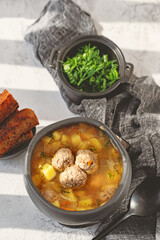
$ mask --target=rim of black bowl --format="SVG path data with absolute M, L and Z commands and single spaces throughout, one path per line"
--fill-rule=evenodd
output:
M 7 153 L 1 157 L 0 156 L 0 160 L 8 160 L 14 157 L 15 157 L 20 154 L 26 149 L 30 142 L 29 140 L 28 142 L 27 142 L 21 146 L 17 148 L 16 148 L 13 150 Z M 36 133 L 36 127 L 32 128 L 31 130 L 33 134 L 33 137 Z
M 124 56 L 121 50 L 114 42 L 107 38 L 103 36 L 97 35 L 82 35 L 80 36 L 75 38 L 64 47 L 65 48 L 60 49 L 60 51 L 57 60 L 57 68 L 58 76 L 59 74 L 61 80 L 65 85 L 66 87 L 76 93 L 82 95 L 80 96 L 85 96 L 87 95 L 91 97 L 94 96 L 103 96 L 103 95 L 111 92 L 116 89 L 118 85 L 122 82 L 122 78 L 125 77 L 125 70 L 126 64 Z M 81 91 L 72 86 L 67 80 L 62 70 L 62 63 L 59 61 L 64 61 L 64 60 L 69 52 L 70 51 L 75 47 L 80 44 L 84 44 L 86 42 L 96 42 L 105 45 L 116 55 L 118 63 L 120 78 L 115 81 L 112 85 L 105 90 L 101 92 L 96 92 L 96 93 Z
M 132 174 L 131 164 L 130 159 L 125 149 L 118 139 L 116 137 L 114 134 L 107 126 L 100 122 L 96 120 L 88 118 L 80 117 L 74 117 L 76 118 L 71 118 L 67 119 L 51 124 L 39 131 L 31 141 L 28 148 L 26 155 L 25 164 L 25 172 L 24 174 L 25 180 L 31 189 L 34 191 L 41 202 L 52 210 L 53 210 L 58 213 L 61 214 L 65 213 L 65 215 L 70 216 L 77 216 L 77 212 L 81 216 L 85 216 L 86 214 L 92 216 L 92 214 L 94 214 L 98 212 L 103 212 L 107 206 L 108 209 L 111 205 L 115 205 L 115 200 L 120 198 L 123 196 L 123 197 L 122 201 L 124 198 L 123 193 L 123 189 L 127 188 L 126 187 L 124 183 L 125 179 L 129 177 L 129 182 L 128 186 L 127 191 L 128 192 L 130 186 Z M 117 189 L 115 193 L 111 199 L 106 203 L 104 205 L 94 209 L 82 211 L 71 211 L 65 210 L 57 207 L 53 205 L 44 198 L 37 189 L 32 180 L 31 175 L 31 158 L 34 148 L 40 139 L 48 133 L 64 126 L 67 126 L 75 124 L 80 122 L 88 124 L 91 124 L 100 129 L 109 135 L 113 142 L 120 152 L 121 155 L 123 160 L 123 171 L 121 180 Z M 128 163 L 131 171 L 129 173 L 127 170 L 127 165 Z M 118 208 L 119 204 L 118 202 L 116 208 Z M 29 195 L 32 199 L 31 195 L 29 193 Z

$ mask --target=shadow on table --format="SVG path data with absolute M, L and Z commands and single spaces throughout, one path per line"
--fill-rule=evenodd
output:
M 37 68 L 41 68 L 43 67 L 41 63 L 35 58 L 33 50 L 31 45 L 26 43 L 25 41 L 15 40 L 11 40 L 3 39 L 5 40 L 0 40 L 0 49 L 1 55 L 0 60 L 0 64 L 14 65 L 23 66 L 27 66 Z
M 0 64 L 15 65 L 22 66 L 26 66 L 38 68 L 42 68 L 43 67 L 39 61 L 34 57 L 32 55 L 31 59 L 28 55 L 26 46 L 30 47 L 23 41 L 4 40 L 0 40 L 0 49 L 1 53 Z M 135 71 L 141 71 L 140 68 L 146 69 L 144 71 L 145 72 L 147 68 L 147 72 L 151 75 L 151 74 L 160 73 L 160 68 L 159 64 L 160 58 L 160 52 L 158 51 L 154 51 L 132 50 L 123 48 L 122 51 L 126 57 L 126 61 L 129 61 L 128 60 L 133 63 L 136 67 L 135 66 Z M 28 52 L 33 55 L 33 50 L 28 48 Z M 110 40 L 114 41 L 116 44 L 116 40 L 112 39 Z M 15 57 L 15 56 L 19 56 L 20 57 Z M 142 73 L 143 74 L 143 70 Z
M 72 234 L 72 233 L 76 234 L 76 233 L 85 235 L 89 234 L 88 232 L 92 231 L 94 232 L 97 226 L 84 228 L 75 229 L 62 226 L 58 223 L 54 221 L 53 221 L 44 215 L 37 209 L 28 196 L 6 195 L 0 195 L 0 210 L 1 214 L 0 221 L 0 229 L 4 228 L 8 228 L 12 229 L 16 228 L 21 229 L 30 229 L 50 232 L 57 233 L 55 232 L 60 232 L 65 234 L 69 233 Z
M 0 195 L 0 205 L 1 211 L 0 209 L 1 214 L 0 221 L 0 229 L 18 229 L 33 230 L 42 231 L 46 233 L 50 232 L 53 233 L 62 233 L 64 238 L 66 234 L 66 239 L 68 239 L 68 234 L 76 239 L 77 234 L 82 236 L 82 239 L 85 239 L 85 237 L 90 237 L 86 239 L 91 239 L 95 233 L 96 229 L 98 226 L 97 224 L 86 228 L 70 228 L 63 226 L 56 222 L 51 220 L 40 212 L 35 206 L 32 202 L 28 196 L 3 195 Z M 155 216 L 142 218 L 138 217 L 133 217 L 124 222 L 116 228 L 111 232 L 110 239 L 115 239 L 115 237 L 121 233 L 121 236 L 132 236 L 131 239 L 135 239 L 137 231 L 139 234 L 139 239 L 147 239 L 148 234 L 153 237 L 149 240 L 154 240 L 155 232 L 154 228 L 155 224 Z M 150 221 L 153 223 L 149 226 Z

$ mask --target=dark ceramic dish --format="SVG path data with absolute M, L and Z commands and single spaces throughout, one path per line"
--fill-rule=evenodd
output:
M 83 35 L 74 39 L 70 42 L 64 47 L 60 49 L 61 48 L 53 48 L 50 56 L 49 63 L 49 67 L 54 68 L 56 69 L 59 77 L 61 81 L 67 95 L 70 100 L 77 104 L 79 104 L 80 103 L 82 99 L 96 98 L 100 98 L 104 97 L 109 96 L 111 92 L 116 89 L 125 78 L 130 78 L 132 74 L 133 70 L 133 65 L 125 62 L 125 59 L 123 54 L 119 47 L 113 42 L 107 38 L 103 36 L 93 35 Z M 108 54 L 109 59 L 112 60 L 116 60 L 116 61 L 118 65 L 118 70 L 120 78 L 110 87 L 105 90 L 106 91 L 94 93 L 82 92 L 78 90 L 69 84 L 67 76 L 64 72 L 63 69 L 62 62 L 60 61 L 66 61 L 67 57 L 71 57 L 75 56 L 79 48 L 90 43 L 91 46 L 97 46 L 101 53 L 106 54 Z
M 131 181 L 131 177 L 132 173 L 131 164 L 129 157 L 125 149 L 119 141 L 115 136 L 112 131 L 107 128 L 104 124 L 95 120 L 88 118 L 69 118 L 71 119 L 64 120 L 50 125 L 44 128 L 36 134 L 30 143 L 28 149 L 26 156 L 25 163 L 25 168 L 24 179 L 26 188 L 30 197 L 36 206 L 46 215 L 53 220 L 65 225 L 72 227 L 77 227 L 91 225 L 97 223 L 101 220 L 108 217 L 117 210 L 128 191 Z M 123 160 L 123 172 L 121 181 L 117 190 L 114 195 L 107 203 L 100 207 L 92 210 L 80 211 L 69 211 L 58 208 L 54 206 L 45 199 L 39 192 L 34 185 L 31 178 L 31 161 L 32 153 L 36 145 L 41 138 L 46 135 L 51 131 L 55 131 L 56 129 L 78 123 L 80 122 L 93 125 L 99 128 L 99 127 L 103 128 L 105 133 L 108 134 L 114 144 L 120 152 Z
M 1 157 L 0 156 L 0 160 L 8 160 L 13 158 L 17 156 L 23 152 L 24 152 L 27 147 L 29 144 L 29 142 L 26 143 L 19 147 L 7 153 Z M 35 126 L 32 130 L 33 134 L 33 136 L 34 136 L 36 132 L 36 128 Z

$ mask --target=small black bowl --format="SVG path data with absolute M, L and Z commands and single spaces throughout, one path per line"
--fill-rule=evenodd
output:
M 125 59 L 123 54 L 119 47 L 113 42 L 107 38 L 103 36 L 93 35 L 81 35 L 70 42 L 64 47 L 62 49 L 58 48 L 53 48 L 50 56 L 49 63 L 49 67 L 54 68 L 56 69 L 59 77 L 61 81 L 67 95 L 70 100 L 77 104 L 79 104 L 80 103 L 82 99 L 95 99 L 109 96 L 111 92 L 113 92 L 120 84 L 126 78 L 130 78 L 132 74 L 133 70 L 133 65 L 125 62 Z M 76 55 L 78 49 L 85 45 L 89 44 L 92 46 L 96 46 L 100 51 L 100 52 L 104 54 L 108 54 L 108 58 L 111 60 L 116 60 L 116 61 L 118 65 L 118 70 L 120 78 L 114 82 L 114 84 L 110 87 L 105 90 L 106 91 L 94 93 L 84 92 L 78 90 L 72 86 L 70 84 L 66 75 L 63 70 L 62 62 L 66 61 L 67 57 L 71 58 Z M 54 60 L 56 55 L 57 55 L 56 63 L 56 65 Z
M 97 223 L 106 218 L 107 218 L 117 210 L 121 204 L 123 200 L 127 194 L 130 186 L 131 181 L 132 171 L 130 159 L 124 147 L 120 142 L 112 131 L 106 126 L 100 122 L 89 118 L 82 118 L 78 117 L 76 118 L 72 118 L 57 122 L 50 125 L 44 128 L 36 134 L 30 143 L 26 154 L 25 165 L 24 180 L 27 191 L 30 197 L 36 206 L 46 215 L 51 219 L 56 221 L 64 225 L 72 227 L 79 227 L 91 225 Z M 31 176 L 31 162 L 32 154 L 36 145 L 42 137 L 46 136 L 49 132 L 54 131 L 60 128 L 72 125 L 79 123 L 83 123 L 90 124 L 96 127 L 101 129 L 103 131 L 109 136 L 113 143 L 115 147 L 119 150 L 122 157 L 123 163 L 123 172 L 120 184 L 119 184 L 118 188 L 113 196 L 107 203 L 102 206 L 92 210 L 80 211 L 70 211 L 64 210 L 54 206 L 50 203 L 42 196 L 33 183 Z
M 31 141 L 27 142 L 21 146 L 16 148 L 13 150 L 7 153 L 1 157 L 0 156 L 0 160 L 8 160 L 13 158 L 17 156 L 23 152 L 24 151 L 25 151 L 30 142 Z M 32 128 L 33 137 L 36 133 L 36 127 Z

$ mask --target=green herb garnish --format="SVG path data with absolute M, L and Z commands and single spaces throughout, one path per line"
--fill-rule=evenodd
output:
M 105 147 L 109 144 L 110 140 L 108 139 L 104 145 Z
M 119 156 L 118 158 L 119 164 L 121 161 L 121 156 Z
M 120 174 L 119 170 L 114 166 L 114 168 L 118 174 Z
M 66 74 L 68 78 L 70 84 L 77 89 L 81 91 L 90 92 L 101 92 L 112 85 L 118 78 L 119 80 L 118 71 L 118 65 L 116 64 L 116 60 L 109 60 L 107 54 L 101 54 L 99 49 L 95 46 L 91 47 L 90 44 L 84 46 L 80 48 L 75 56 L 71 58 L 68 57 L 66 61 L 62 62 L 63 66 L 63 70 Z
M 93 145 L 92 148 L 91 147 L 90 151 L 95 151 L 96 149 Z
M 97 201 L 97 207 L 101 206 L 100 205 L 100 201 Z
M 41 154 L 40 155 L 45 158 L 52 158 L 52 155 L 46 154 L 48 153 L 41 152 Z
M 110 179 L 112 179 L 114 176 L 112 173 L 108 173 Z
M 50 144 L 55 141 L 54 136 L 53 137 L 52 133 L 49 133 L 48 135 L 51 139 L 48 144 Z
M 63 193 L 71 193 L 65 190 L 62 190 Z

